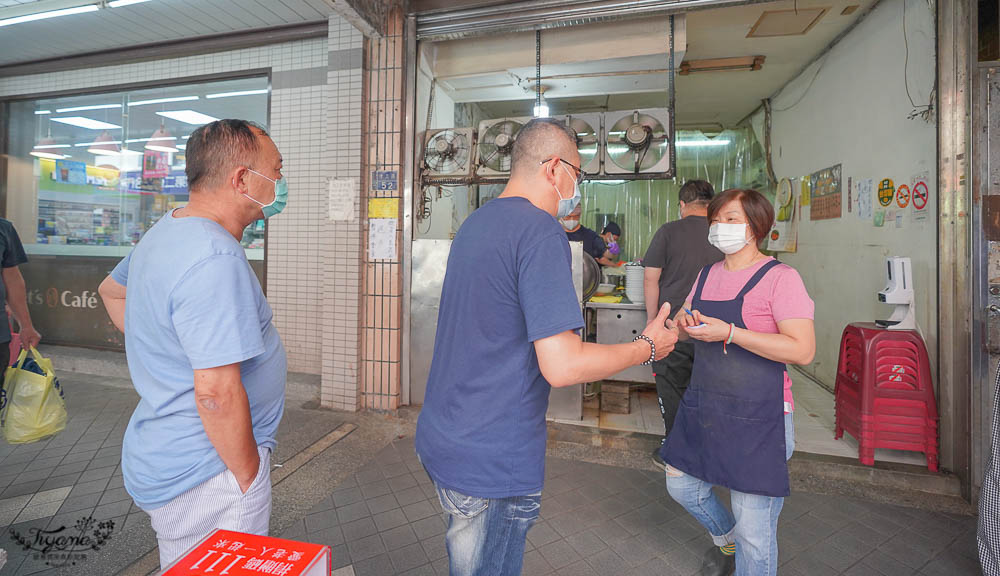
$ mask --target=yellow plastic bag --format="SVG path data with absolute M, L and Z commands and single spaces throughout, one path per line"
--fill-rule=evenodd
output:
M 29 361 L 26 367 L 27 351 L 22 350 L 15 365 L 7 368 L 4 376 L 2 400 L 0 408 L 0 427 L 7 442 L 11 444 L 29 443 L 58 433 L 65 429 L 67 418 L 65 406 L 50 359 L 45 358 L 32 346 L 31 352 L 34 362 Z

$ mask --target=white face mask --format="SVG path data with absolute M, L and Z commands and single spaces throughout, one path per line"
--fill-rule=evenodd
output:
M 709 242 L 725 254 L 734 254 L 740 250 L 749 243 L 746 234 L 747 225 L 744 223 L 715 223 L 710 226 L 708 238 Z
M 578 227 L 580 222 L 579 220 L 560 220 L 565 230 L 571 231 Z

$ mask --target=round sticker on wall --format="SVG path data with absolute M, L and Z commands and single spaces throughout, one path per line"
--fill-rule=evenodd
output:
M 905 184 L 900 184 L 896 192 L 896 202 L 899 208 L 906 208 L 910 201 L 910 191 L 909 187 Z
M 888 207 L 892 202 L 895 195 L 895 188 L 893 180 L 888 178 L 882 180 L 879 185 L 878 192 L 878 199 L 881 206 Z

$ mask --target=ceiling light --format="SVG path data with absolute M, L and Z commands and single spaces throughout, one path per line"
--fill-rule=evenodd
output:
M 95 4 L 91 4 L 85 6 L 42 12 L 20 16 L 0 20 L 0 27 L 33 21 L 57 17 L 97 11 L 100 8 Z
M 31 151 L 30 155 L 40 158 L 61 160 L 62 159 L 71 157 L 72 156 L 60 154 L 47 152 L 37 151 Z
M 39 158 L 60 159 L 64 158 L 63 154 L 52 152 L 54 151 L 45 151 L 51 149 L 66 148 L 70 146 L 66 144 L 56 144 L 55 140 L 49 136 L 40 140 L 38 144 L 34 146 L 32 151 L 28 154 Z
M 109 144 L 113 144 L 117 145 L 121 144 L 121 141 L 113 140 L 102 140 L 104 139 L 92 142 L 77 143 L 73 146 L 80 147 Z
M 96 130 L 101 129 L 107 130 L 114 129 L 120 129 L 121 126 L 84 117 L 72 116 L 73 117 L 52 118 L 51 120 L 53 121 L 88 129 Z
M 729 140 L 707 140 L 680 140 L 675 143 L 676 147 L 714 147 L 725 146 L 731 143 Z
M 678 74 L 682 76 L 697 72 L 738 71 L 756 71 L 761 70 L 765 61 L 765 56 L 761 55 L 759 56 L 751 56 L 697 60 L 685 61 L 681 63 Z
M 115 8 L 138 4 L 150 1 L 151 0 L 113 0 L 107 3 L 110 8 Z
M 108 109 L 121 108 L 121 104 L 105 104 L 103 105 L 94 105 L 74 107 L 57 109 L 56 112 L 61 113 L 83 111 L 91 110 Z
M 141 142 L 162 141 L 173 141 L 177 139 L 176 137 L 157 137 L 155 138 L 147 138 L 129 139 L 124 141 L 127 143 L 137 143 Z
M 145 147 L 146 149 L 164 152 L 173 153 L 178 150 L 168 143 L 176 139 L 170 136 L 163 124 L 152 134 L 152 135 Z M 163 142 L 160 144 L 153 144 L 153 142 Z
M 88 148 L 87 152 L 97 155 L 104 155 L 119 154 L 119 149 L 118 145 L 121 142 L 113 140 L 109 132 L 105 129 Z
M 251 90 L 230 92 L 210 94 L 204 96 L 208 99 L 222 98 L 253 95 L 264 94 L 268 93 L 268 89 L 261 89 L 259 90 Z
M 217 118 L 188 109 L 186 110 L 178 110 L 157 112 L 155 114 L 168 118 L 189 124 L 196 125 L 203 125 L 218 120 Z
M 131 102 L 127 103 L 129 107 L 135 106 L 156 104 L 186 101 L 198 100 L 199 96 L 184 96 L 180 97 L 163 98 Z
M 68 148 L 72 147 L 68 144 L 61 144 L 47 143 L 55 141 L 50 138 L 48 139 L 43 139 L 39 144 L 34 146 L 33 149 L 49 149 Z
M 178 144 L 176 147 L 181 150 L 186 150 L 186 144 Z
M 49 114 L 52 112 L 49 110 L 38 110 L 33 112 L 36 115 L 42 115 Z
M 545 99 L 544 95 L 540 95 L 539 104 L 533 107 L 533 116 L 537 118 L 543 118 L 549 116 L 549 108 Z

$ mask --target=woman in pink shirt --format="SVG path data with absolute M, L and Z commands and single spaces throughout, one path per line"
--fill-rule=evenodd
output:
M 666 480 L 668 492 L 708 530 L 716 546 L 709 551 L 710 573 L 730 574 L 734 567 L 737 576 L 776 575 L 778 563 L 776 528 L 783 500 L 789 493 L 787 459 L 791 457 L 794 444 L 791 387 L 785 364 L 810 364 L 815 353 L 814 306 L 797 271 L 760 252 L 759 245 L 767 237 L 775 216 L 770 202 L 757 191 L 734 189 L 719 194 L 708 207 L 709 241 L 727 255 L 724 260 L 702 270 L 682 310 L 677 315 L 681 338 L 695 339 L 695 360 L 689 387 L 684 396 L 674 424 L 660 453 L 667 465 Z M 724 507 L 712 491 L 712 485 L 726 486 L 731 492 L 732 514 Z

